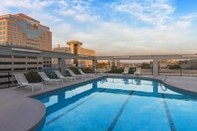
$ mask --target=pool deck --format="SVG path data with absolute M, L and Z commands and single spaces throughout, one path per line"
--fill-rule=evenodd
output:
M 45 83 L 44 86 L 44 91 L 43 89 L 42 91 L 40 87 L 35 88 L 34 92 L 32 94 L 31 87 L 19 88 L 14 88 L 16 87 L 11 88 L 1 89 L 0 92 L 0 131 L 22 131 L 35 130 L 35 128 L 43 118 L 45 114 L 46 110 L 44 105 L 40 102 L 29 97 L 37 95 L 47 92 L 48 92 L 59 89 L 86 81 L 107 76 L 122 76 L 119 74 L 96 74 L 95 77 L 91 78 L 87 78 L 82 80 L 81 79 L 77 79 L 77 81 L 72 82 L 68 81 L 63 84 L 56 85 L 56 83 Z M 165 81 L 164 83 L 168 85 L 170 85 L 176 88 L 197 94 L 197 77 L 175 76 L 167 76 Z M 143 76 L 136 77 L 134 78 L 153 78 L 159 80 L 164 80 L 164 76 L 163 76 L 141 75 Z M 126 76 L 132 78 L 135 76 L 132 75 Z

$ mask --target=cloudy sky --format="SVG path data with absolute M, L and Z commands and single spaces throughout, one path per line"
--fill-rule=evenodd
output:
M 96 51 L 96 55 L 128 55 L 163 54 L 192 53 L 197 53 L 197 0 L 0 0 L 0 15 L 7 14 L 12 14 L 23 13 L 41 22 L 41 24 L 48 26 L 52 32 L 53 40 L 53 47 L 56 47 L 58 43 L 63 47 L 67 47 L 66 42 L 72 40 L 77 40 L 83 43 L 84 48 L 92 49 Z

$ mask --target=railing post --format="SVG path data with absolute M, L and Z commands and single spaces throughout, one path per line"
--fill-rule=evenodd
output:
M 10 88 L 10 72 L 8 72 L 8 88 Z
M 182 68 L 180 68 L 180 76 L 182 76 Z

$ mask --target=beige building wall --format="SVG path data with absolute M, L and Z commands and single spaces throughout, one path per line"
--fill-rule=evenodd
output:
M 80 47 L 82 46 L 82 42 L 80 42 L 76 40 L 72 40 L 68 42 L 67 43 L 67 44 L 72 54 L 77 54 L 91 56 L 95 56 L 95 51 L 93 50 L 88 49 Z M 91 67 L 92 65 L 92 61 L 90 60 L 81 60 L 75 59 L 73 60 L 72 60 L 75 65 L 81 67 Z
M 13 46 L 24 47 L 34 49 L 47 50 L 51 51 L 52 47 L 52 33 L 49 28 L 43 25 L 38 21 L 22 13 L 18 14 L 16 14 L 14 15 L 8 14 L 0 16 L 0 44 L 3 45 Z

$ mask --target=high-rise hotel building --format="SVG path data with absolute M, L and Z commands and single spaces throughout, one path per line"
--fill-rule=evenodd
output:
M 0 17 L 0 44 L 3 45 L 17 46 L 26 47 L 34 49 L 45 50 L 52 50 L 52 33 L 49 28 L 41 24 L 40 23 L 39 21 L 32 18 L 22 13 L 13 15 L 9 14 L 1 16 Z
M 52 49 L 52 32 L 51 32 L 49 27 L 42 25 L 39 21 L 32 18 L 22 13 L 18 14 L 14 14 L 16 15 L 8 14 L 0 16 L 0 45 L 16 47 L 17 48 L 26 48 L 40 50 L 44 50 L 51 51 Z M 0 72 L 13 71 L 21 71 L 33 69 L 38 70 L 43 68 L 44 67 L 50 67 L 51 65 L 51 58 L 43 58 L 20 56 L 8 56 L 0 55 Z M 2 76 L 1 75 L 0 83 L 0 87 L 2 82 L 6 83 Z

